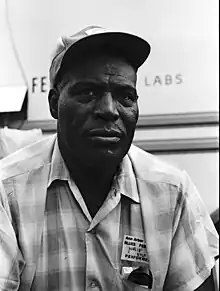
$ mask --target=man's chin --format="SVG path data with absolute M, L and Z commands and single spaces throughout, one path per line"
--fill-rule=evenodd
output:
M 85 164 L 98 167 L 103 166 L 107 167 L 111 165 L 116 165 L 120 163 L 125 155 L 126 155 L 130 145 L 121 141 L 122 142 L 99 142 L 81 143 L 73 144 L 69 147 L 69 151 L 74 159 L 76 159 L 79 163 L 81 160 L 82 164 Z
M 91 156 L 94 157 L 96 157 L 96 159 L 107 159 L 111 158 L 112 159 L 121 160 L 123 157 L 123 155 L 120 149 L 104 148 L 105 149 L 100 149 L 94 150 Z
M 87 151 L 85 151 L 85 155 L 90 157 L 89 158 L 97 163 L 101 164 L 103 163 L 120 163 L 123 158 L 127 153 L 130 147 L 130 144 L 125 143 L 121 141 L 122 142 L 110 143 L 100 143 L 94 144 L 96 143 L 91 143 Z
M 109 164 L 109 166 L 112 164 L 116 165 L 120 163 L 123 158 L 125 154 L 119 149 L 106 148 L 104 149 L 97 149 L 91 152 L 90 153 L 88 157 L 87 155 L 88 161 L 91 165 L 92 164 L 97 167 L 102 166 L 106 166 L 107 168 Z

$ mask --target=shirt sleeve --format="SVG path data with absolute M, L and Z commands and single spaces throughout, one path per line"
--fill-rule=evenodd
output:
M 209 276 L 215 264 L 215 258 L 218 254 L 218 234 L 213 223 L 195 186 L 190 179 L 188 175 L 184 172 L 185 179 L 179 190 L 179 194 L 175 214 L 175 218 L 173 228 L 173 235 L 169 267 L 164 287 L 164 291 L 192 291 L 199 287 Z
M 11 215 L 9 206 L 4 190 L 2 183 L 0 179 L 0 291 L 4 291 L 9 290 L 11 291 L 19 289 L 20 281 L 20 276 L 24 267 L 25 263 L 23 259 L 22 255 L 18 247 L 16 236 L 12 223 Z

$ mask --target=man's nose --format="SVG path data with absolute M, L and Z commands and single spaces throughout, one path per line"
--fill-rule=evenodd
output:
M 117 107 L 117 101 L 115 100 L 114 99 L 111 92 L 105 92 L 101 98 L 97 101 L 96 105 L 95 114 L 99 117 L 103 119 L 109 120 L 113 121 L 118 119 L 119 117 L 119 113 Z

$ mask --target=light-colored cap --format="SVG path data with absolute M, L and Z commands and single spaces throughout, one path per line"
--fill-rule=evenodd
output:
M 150 46 L 148 42 L 141 38 L 135 35 L 128 33 L 116 31 L 110 31 L 101 27 L 97 26 L 89 26 L 71 36 L 64 36 L 60 37 L 57 44 L 54 52 L 52 58 L 49 75 L 50 77 L 50 85 L 52 89 L 56 83 L 58 75 L 65 62 L 70 62 L 71 57 L 77 56 L 77 54 L 85 49 L 89 50 L 103 46 L 108 47 L 120 52 L 121 55 L 127 58 L 127 59 L 132 65 L 136 70 L 144 63 L 148 56 L 150 52 Z

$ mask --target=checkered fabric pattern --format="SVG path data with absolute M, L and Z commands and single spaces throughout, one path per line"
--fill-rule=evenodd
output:
M 48 190 L 46 202 L 45 217 L 39 257 L 33 286 L 34 290 L 85 290 L 97 286 L 98 290 L 123 290 L 121 279 L 119 277 L 121 269 L 121 258 L 123 234 L 130 234 L 144 239 L 144 235 L 140 209 L 140 203 L 134 175 L 132 174 L 130 162 L 127 158 L 123 161 L 122 171 L 118 175 L 114 182 L 111 190 L 103 205 L 93 220 L 75 183 L 71 180 L 67 169 L 59 152 L 57 144 L 52 159 L 52 165 L 48 185 Z M 132 204 L 135 209 L 135 218 L 132 225 L 130 224 L 131 218 L 129 211 Z
M 142 266 L 151 270 L 153 277 L 153 290 L 157 291 L 161 290 L 190 291 L 196 289 L 209 275 L 211 269 L 214 265 L 214 257 L 218 252 L 218 241 L 217 234 L 209 216 L 203 205 L 195 187 L 186 175 L 181 184 L 177 185 L 164 178 L 165 173 L 155 157 L 151 157 L 154 161 L 154 167 L 148 170 L 148 181 L 143 182 L 143 178 L 135 170 L 135 166 L 129 155 L 125 157 L 122 163 L 120 172 L 114 182 L 110 192 L 97 214 L 92 218 L 76 185 L 69 175 L 56 142 L 50 164 L 45 203 L 41 205 L 33 199 L 29 205 L 30 211 L 34 214 L 40 211 L 40 207 L 45 208 L 41 234 L 35 246 L 27 244 L 29 232 L 24 232 L 24 217 L 18 212 L 22 210 L 22 205 L 18 204 L 12 192 L 8 188 L 9 183 L 4 178 L 0 190 L 0 290 L 72 290 L 76 291 L 89 290 L 146 290 L 146 288 L 128 281 L 122 272 L 123 267 L 135 268 Z M 148 260 L 142 263 L 134 260 L 122 260 L 123 238 L 127 235 L 141 239 L 147 243 L 146 255 Z M 27 262 L 27 255 L 36 252 L 36 262 Z M 25 268 L 31 269 L 32 279 L 25 275 Z M 37 223 L 33 220 L 29 225 L 33 230 L 37 229 Z

